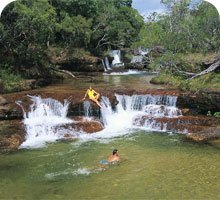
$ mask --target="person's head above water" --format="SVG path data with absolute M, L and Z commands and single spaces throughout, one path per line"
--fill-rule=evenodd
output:
M 118 150 L 116 149 L 114 149 L 112 153 L 114 155 L 118 153 Z

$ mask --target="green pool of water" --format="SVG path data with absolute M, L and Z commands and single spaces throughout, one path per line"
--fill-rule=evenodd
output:
M 31 150 L 23 150 L 13 153 L 0 155 L 0 199 L 220 199 L 220 162 L 219 149 L 212 146 L 195 144 L 182 141 L 182 136 L 176 135 L 170 135 L 166 133 L 155 133 L 143 131 L 136 131 L 132 135 L 101 142 L 95 141 L 79 142 L 81 141 L 65 142 L 60 142 L 53 144 L 48 144 L 46 148 Z M 108 157 L 113 148 L 117 148 L 124 161 L 104 169 L 99 166 L 99 161 Z

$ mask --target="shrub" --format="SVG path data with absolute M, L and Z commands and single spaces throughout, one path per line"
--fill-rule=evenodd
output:
M 22 78 L 19 76 L 14 74 L 11 69 L 7 66 L 5 66 L 0 69 L 0 93 L 4 93 L 11 92 L 19 91 L 21 88 L 21 84 Z

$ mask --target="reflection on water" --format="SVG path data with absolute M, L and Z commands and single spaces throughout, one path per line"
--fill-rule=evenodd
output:
M 119 76 L 114 76 L 112 79 L 112 83 L 117 85 L 118 84 L 122 83 L 121 82 L 121 77 Z
M 79 80 L 71 79 L 64 80 L 62 83 L 57 83 L 47 87 L 37 90 L 40 91 L 50 90 L 55 91 L 67 91 L 65 92 L 76 90 L 85 90 L 85 88 L 87 88 L 91 85 L 96 86 L 94 87 L 100 89 L 103 88 L 108 88 L 117 89 L 121 88 L 132 89 L 154 89 L 152 88 L 161 89 L 165 87 L 163 86 L 150 84 L 150 80 L 154 77 L 155 77 L 155 74 L 136 74 L 123 76 L 119 75 L 113 75 L 115 76 L 110 75 L 94 74 L 91 78 L 87 77 L 80 77 Z
M 83 199 L 87 198 L 92 199 L 176 199 L 217 199 L 220 195 L 219 189 L 220 179 L 220 164 L 219 149 L 210 146 L 187 143 L 181 141 L 181 137 L 177 135 L 162 134 L 139 131 L 130 136 L 109 140 L 105 143 L 101 143 L 93 141 L 89 142 L 58 143 L 49 145 L 47 148 L 36 150 L 24 150 L 13 154 L 5 155 L 0 155 L 0 188 L 0 199 Z M 99 161 L 106 158 L 111 152 L 113 148 L 118 148 L 121 156 L 127 160 L 117 165 L 111 166 L 104 171 L 100 169 Z

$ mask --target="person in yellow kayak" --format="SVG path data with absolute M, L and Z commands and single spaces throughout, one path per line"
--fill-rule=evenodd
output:
M 101 95 L 97 92 L 90 86 L 89 89 L 88 88 L 83 99 L 84 101 L 88 94 L 89 99 L 96 103 L 101 109 L 101 105 L 98 100 L 100 96 Z

